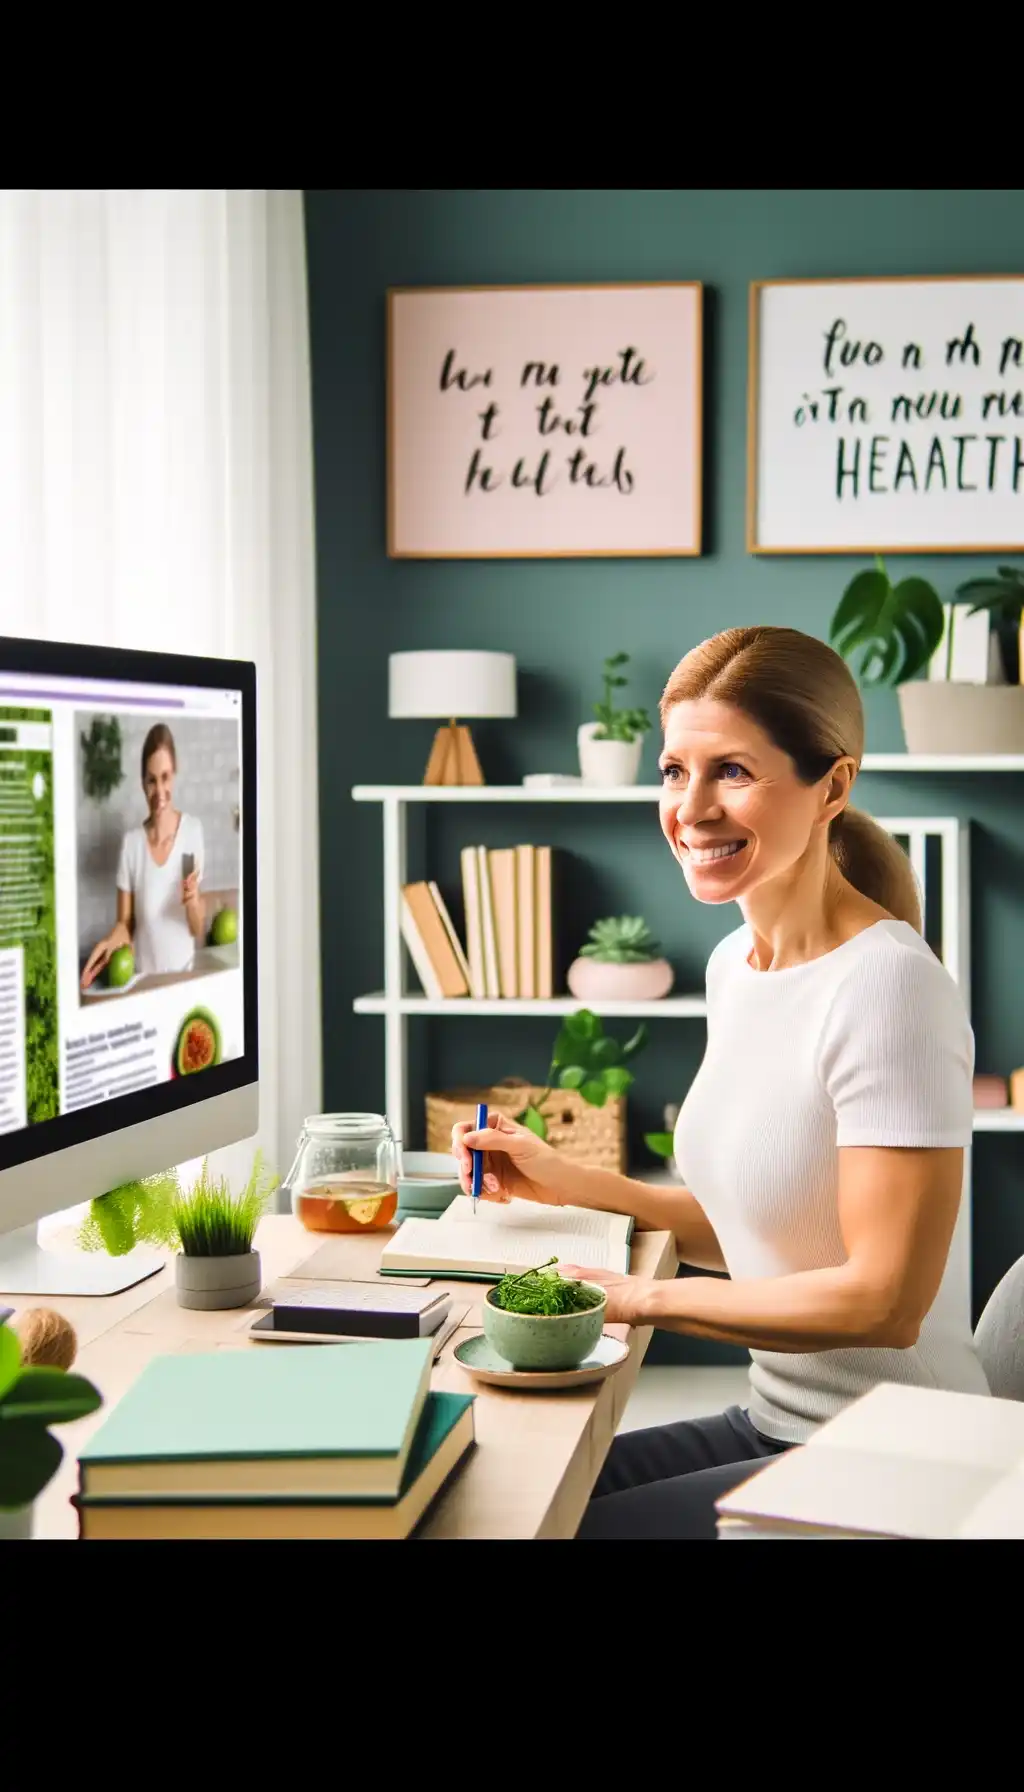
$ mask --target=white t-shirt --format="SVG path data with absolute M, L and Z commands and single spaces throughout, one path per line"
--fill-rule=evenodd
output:
M 768 1278 L 842 1264 L 847 1259 L 838 1218 L 838 1149 L 844 1146 L 967 1147 L 972 1142 L 974 1037 L 958 986 L 921 937 L 907 922 L 882 920 L 818 959 L 774 972 L 756 972 L 747 961 L 753 939 L 745 924 L 718 944 L 707 963 L 707 1050 L 676 1122 L 674 1153 L 679 1172 L 713 1225 L 732 1278 Z M 957 1294 L 957 1269 L 969 1215 L 962 1206 L 942 1286 L 911 1348 L 851 1348 L 808 1353 L 751 1350 L 749 1418 L 764 1435 L 787 1442 L 804 1442 L 819 1425 L 881 1380 L 985 1394 L 987 1386 Z
M 144 826 L 130 830 L 124 835 L 116 880 L 118 890 L 132 893 L 134 909 L 133 950 L 138 975 L 188 971 L 192 968 L 195 944 L 181 899 L 184 855 L 191 854 L 201 886 L 204 867 L 204 848 L 202 828 L 198 819 L 182 812 L 176 836 L 166 863 L 161 867 L 153 860 Z

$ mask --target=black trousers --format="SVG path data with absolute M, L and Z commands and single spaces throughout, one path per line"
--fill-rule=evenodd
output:
M 742 1408 L 733 1405 L 722 1414 L 622 1433 L 615 1438 L 576 1535 L 578 1540 L 716 1540 L 715 1500 L 738 1485 L 764 1461 L 791 1447 L 758 1433 Z

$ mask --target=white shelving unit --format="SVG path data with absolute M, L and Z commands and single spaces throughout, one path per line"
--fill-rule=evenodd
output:
M 385 1018 L 385 1106 L 399 1137 L 408 1138 L 407 1039 L 411 1017 L 516 1017 L 566 1014 L 582 1005 L 570 996 L 544 1000 L 432 999 L 407 989 L 409 962 L 400 929 L 400 890 L 406 880 L 409 806 L 430 803 L 485 804 L 657 804 L 660 785 L 603 788 L 575 785 L 541 790 L 520 785 L 459 787 L 362 785 L 353 788 L 353 800 L 381 805 L 383 841 L 384 989 L 355 997 L 353 1011 Z M 940 841 L 941 957 L 962 991 L 970 1012 L 970 824 L 953 817 L 895 817 L 876 814 L 875 819 L 906 846 L 922 890 L 928 892 L 927 848 L 930 838 Z M 862 772 L 1024 772 L 1024 755 L 913 755 L 895 753 L 864 755 Z M 703 991 L 648 1002 L 595 1002 L 590 1005 L 604 1017 L 698 1020 L 707 1014 Z M 970 1312 L 970 1152 L 966 1153 L 964 1207 L 959 1228 L 962 1299 Z M 974 1131 L 1024 1133 L 1024 1114 L 1009 1110 L 977 1110 Z

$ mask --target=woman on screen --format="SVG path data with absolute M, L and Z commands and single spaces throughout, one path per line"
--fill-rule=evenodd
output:
M 82 972 L 81 987 L 86 990 L 105 968 L 116 950 L 131 946 L 137 975 L 188 972 L 192 967 L 196 942 L 205 936 L 205 907 L 201 891 L 204 861 L 203 831 L 199 819 L 175 809 L 173 797 L 177 760 L 173 735 L 165 723 L 151 727 L 143 744 L 141 759 L 142 785 L 148 808 L 147 821 L 124 835 L 117 873 L 117 921 L 110 933 L 95 946 Z

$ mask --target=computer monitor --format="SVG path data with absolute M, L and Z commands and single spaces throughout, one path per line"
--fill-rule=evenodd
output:
M 39 1248 L 38 1220 L 255 1134 L 258 1126 L 256 735 L 256 670 L 246 662 L 0 638 L 0 1294 L 112 1294 L 154 1274 L 164 1259 L 142 1246 L 121 1257 L 75 1250 L 62 1255 Z

